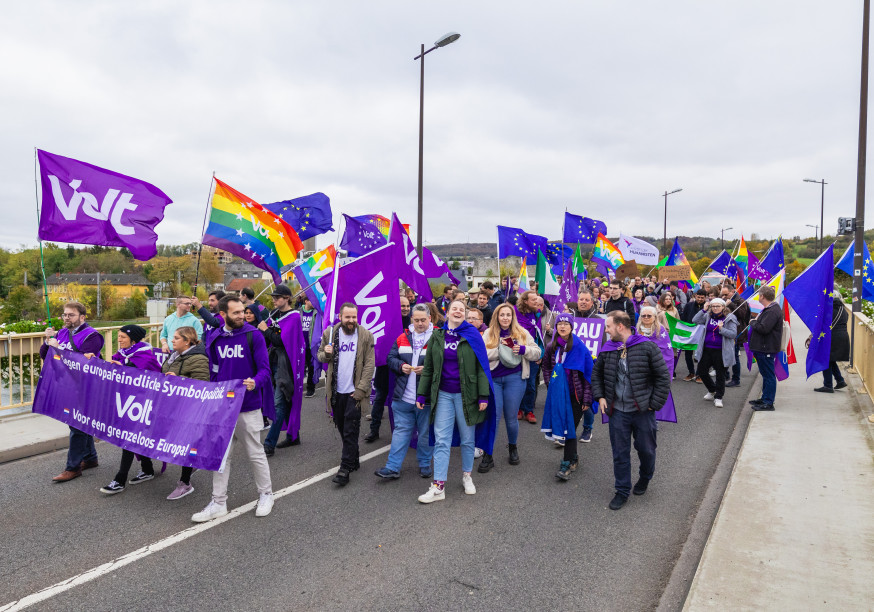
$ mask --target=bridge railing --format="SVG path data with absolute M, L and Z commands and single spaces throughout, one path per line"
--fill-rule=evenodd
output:
M 12 333 L 0 335 L 0 378 L 2 382 L 0 389 L 0 416 L 5 410 L 26 406 L 32 403 L 42 364 L 39 353 L 45 337 L 42 331 L 32 333 Z M 120 326 L 94 328 L 104 336 L 103 358 L 108 358 L 118 350 L 117 337 Z M 159 337 L 162 323 L 139 325 L 148 331 L 145 340 L 154 346 L 159 346 Z
M 867 393 L 874 401 L 874 363 L 874 321 L 862 313 L 854 313 L 850 312 L 851 320 L 855 326 L 855 340 L 853 350 L 853 361 L 855 370 L 862 379 Z

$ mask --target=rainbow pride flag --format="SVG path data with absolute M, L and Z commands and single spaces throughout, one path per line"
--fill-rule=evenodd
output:
M 740 265 L 745 275 L 748 275 L 748 262 L 749 256 L 745 241 L 742 235 L 739 248 L 738 253 L 734 258 L 736 262 Z
M 362 222 L 369 223 L 377 227 L 385 239 L 389 240 L 391 220 L 383 216 L 375 214 L 364 215 L 353 217 L 355 219 Z M 409 224 L 402 224 L 405 231 L 409 235 Z
M 595 244 L 594 250 L 590 261 L 592 261 L 614 270 L 625 263 L 625 259 L 617 247 L 602 234 L 599 231 Z
M 239 257 L 270 273 L 276 285 L 282 283 L 281 269 L 296 262 L 298 251 L 303 250 L 303 245 L 295 230 L 284 220 L 264 208 L 258 203 L 219 180 L 214 178 L 216 184 L 211 203 L 209 221 L 201 243 L 221 249 Z
M 331 273 L 333 269 L 336 255 L 335 246 L 333 244 L 313 254 L 310 258 L 293 268 L 291 272 L 318 311 L 324 313 L 327 297 L 321 283 L 316 282 L 321 278 Z

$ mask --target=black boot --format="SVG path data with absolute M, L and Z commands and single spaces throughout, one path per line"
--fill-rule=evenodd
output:
M 494 461 L 491 454 L 484 454 L 482 457 L 477 471 L 480 473 L 487 473 L 494 465 Z
M 518 453 L 516 444 L 508 444 L 509 454 L 509 463 L 512 465 L 518 465 L 520 462 L 519 454 Z

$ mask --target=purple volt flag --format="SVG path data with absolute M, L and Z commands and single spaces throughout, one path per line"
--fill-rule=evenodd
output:
M 431 279 L 442 277 L 445 273 L 457 286 L 459 279 L 452 273 L 447 264 L 427 248 L 423 246 L 422 267 L 427 278 Z
M 213 383 L 120 366 L 98 359 L 88 359 L 78 353 L 50 348 L 45 361 L 34 397 L 33 412 L 46 415 L 134 453 L 177 465 L 215 471 L 220 469 L 233 433 L 246 389 L 241 379 Z
M 568 259 L 560 287 L 559 294 L 554 301 L 552 308 L 553 311 L 559 313 L 563 312 L 565 307 L 569 303 L 576 303 L 578 296 L 578 283 L 574 277 L 573 266 L 573 261 Z
M 384 365 L 394 342 L 402 331 L 402 324 L 396 255 L 393 242 L 341 266 L 330 277 L 332 285 L 329 292 L 336 290 L 336 299 L 332 299 L 332 293 L 328 294 L 327 311 L 335 322 L 341 304 L 348 302 L 358 305 L 358 323 L 368 329 L 374 335 L 376 365 Z M 333 286 L 335 273 L 337 274 L 336 287 Z
M 752 251 L 748 251 L 747 274 L 747 278 L 764 282 L 771 280 L 772 276 L 761 264 L 758 258 L 754 255 Z
M 42 195 L 38 236 L 40 240 L 106 246 L 126 247 L 136 259 L 144 261 L 156 256 L 157 236 L 154 228 L 164 218 L 164 208 L 173 201 L 152 184 L 77 160 L 38 150 Z
M 393 212 L 390 229 L 389 239 L 395 246 L 400 278 L 418 295 L 429 301 L 433 301 L 433 295 L 421 261 L 409 235 L 400 222 L 397 215 Z
M 267 325 L 277 324 L 280 329 L 280 335 L 292 369 L 293 381 L 293 390 L 287 424 L 288 439 L 294 440 L 298 439 L 300 429 L 304 379 L 306 366 L 305 361 L 305 341 L 300 311 L 290 311 L 276 320 L 268 319 Z

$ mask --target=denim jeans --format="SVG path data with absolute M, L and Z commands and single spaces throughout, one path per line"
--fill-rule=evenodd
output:
M 430 405 L 421 410 L 417 409 L 416 405 L 402 400 L 394 400 L 391 405 L 394 415 L 395 428 L 392 434 L 391 444 L 386 464 L 387 469 L 398 472 L 406 455 L 414 432 L 418 433 L 416 453 L 419 468 L 429 468 L 433 454 L 433 448 L 429 443 Z
M 275 448 L 279 438 L 282 428 L 285 424 L 290 412 L 290 407 L 278 385 L 274 387 L 274 394 L 275 418 L 264 441 L 264 446 L 271 448 Z
M 761 400 L 772 405 L 775 399 L 777 381 L 775 374 L 774 353 L 771 353 L 753 352 L 759 371 L 762 376 L 763 382 L 762 395 Z
M 594 413 L 591 406 L 586 408 L 583 412 L 582 420 L 584 430 L 591 430 L 593 427 L 595 419 Z
M 449 393 L 439 390 L 437 403 L 435 408 L 434 423 L 435 444 L 434 449 L 434 481 L 446 481 L 454 429 L 457 423 L 459 433 L 463 472 L 471 472 L 473 468 L 474 454 L 475 426 L 468 426 L 466 423 L 461 393 Z
M 536 401 L 539 382 L 540 365 L 534 362 L 529 362 L 530 368 L 530 377 L 525 381 L 526 385 L 525 392 L 523 396 L 520 408 L 525 414 L 532 412 Z
M 829 368 L 823 371 L 823 385 L 827 388 L 833 388 L 834 381 L 835 379 L 838 383 L 845 382 L 836 361 L 830 361 Z
M 96 461 L 98 457 L 92 436 L 70 426 L 69 446 L 66 470 L 71 471 L 77 471 L 82 461 Z
M 521 371 L 510 375 L 493 378 L 495 395 L 496 417 L 496 430 L 502 413 L 505 421 L 509 444 L 517 444 L 519 425 L 517 414 L 523 397 L 526 391 L 528 381 L 521 378 Z
M 640 477 L 648 481 L 652 479 L 654 472 L 656 453 L 656 428 L 655 413 L 651 411 L 622 412 L 615 409 L 609 420 L 609 430 L 613 455 L 615 486 L 616 492 L 627 497 L 631 491 L 631 467 L 630 454 L 632 438 L 640 461 Z

